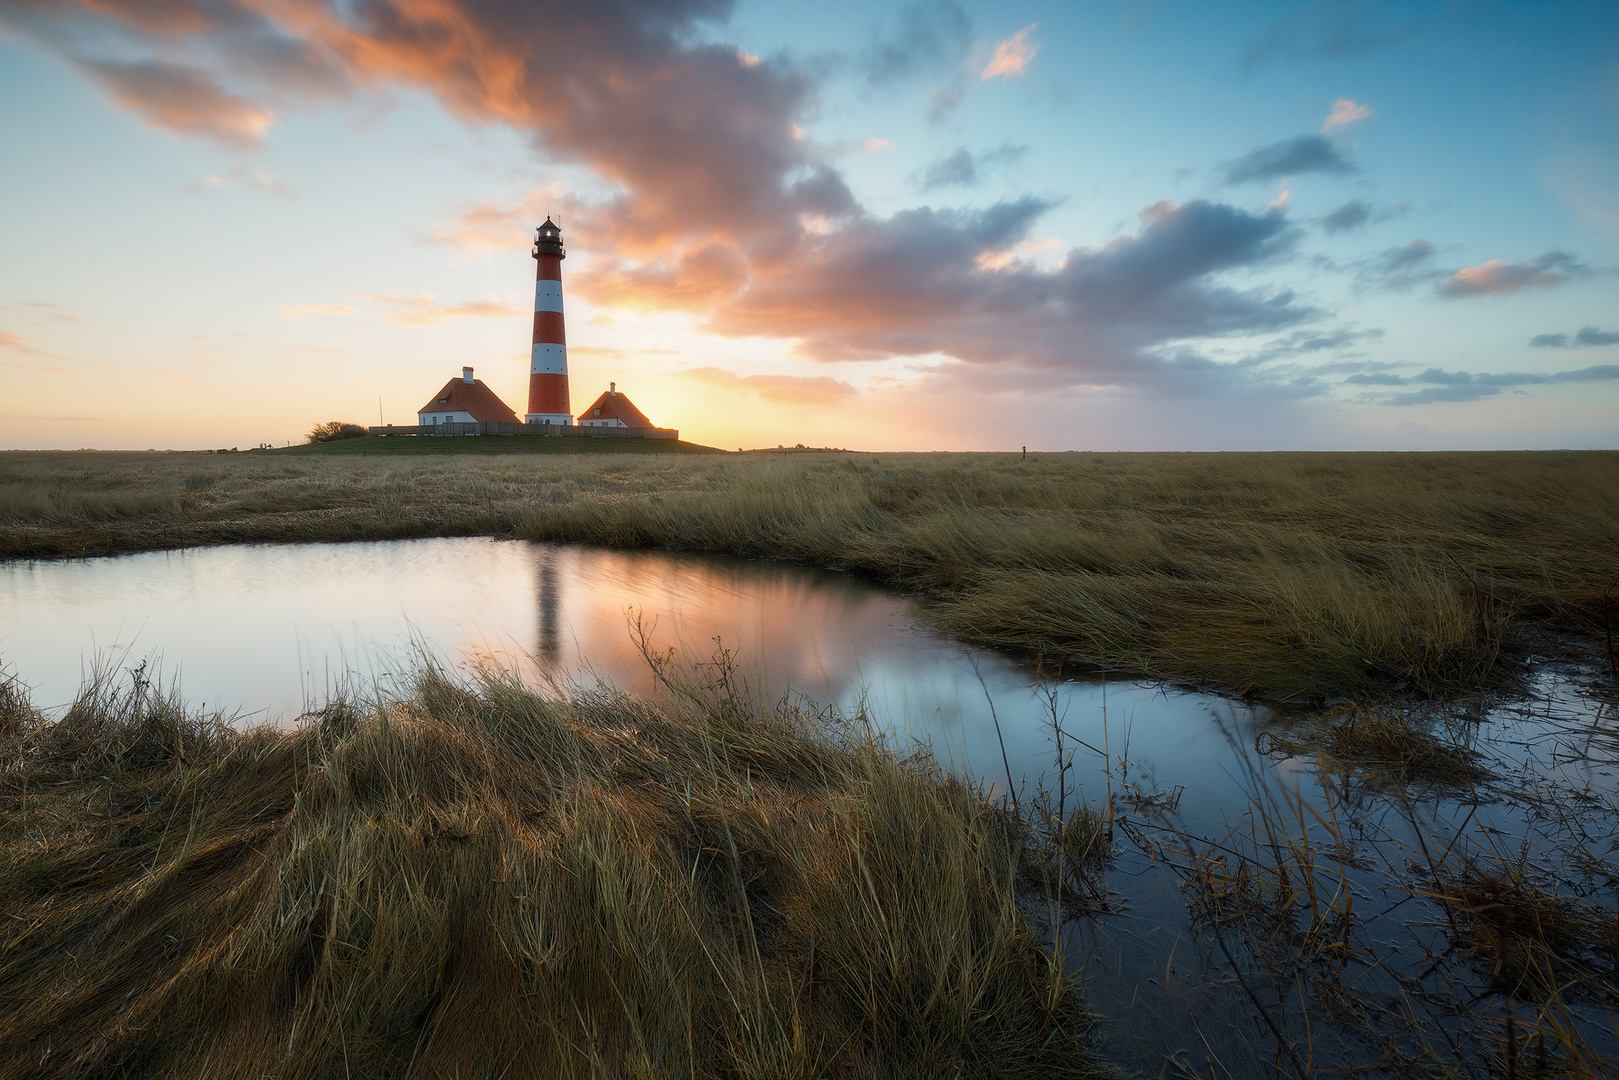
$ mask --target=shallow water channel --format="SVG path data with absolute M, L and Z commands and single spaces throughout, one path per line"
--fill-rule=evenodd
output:
M 1342 965 L 1357 994 L 1397 996 L 1407 972 L 1399 954 L 1424 963 L 1448 949 L 1440 914 L 1391 886 L 1426 840 L 1480 828 L 1564 875 L 1568 860 L 1538 823 L 1567 791 L 1612 835 L 1619 722 L 1612 703 L 1568 665 L 1541 665 L 1529 694 L 1467 705 L 1467 740 L 1498 763 L 1499 787 L 1393 797 L 1377 785 L 1319 769 L 1313 757 L 1257 754 L 1265 732 L 1285 736 L 1305 721 L 1283 710 L 1130 679 L 1066 675 L 1032 657 L 973 648 L 929 628 L 923 603 L 845 574 L 776 561 L 480 539 L 436 539 L 371 543 L 218 547 L 77 561 L 0 563 L 0 665 L 27 684 L 37 707 L 60 711 L 93 669 L 134 669 L 143 661 L 190 704 L 237 713 L 238 722 L 289 725 L 336 690 L 362 691 L 408 674 L 423 650 L 452 663 L 514 665 L 529 678 L 612 685 L 648 693 L 655 683 L 635 627 L 653 652 L 700 664 L 725 648 L 763 701 L 789 693 L 865 715 L 903 741 L 929 745 L 939 761 L 1002 794 L 1009 786 L 1025 800 L 1054 779 L 1053 717 L 1065 731 L 1071 797 L 1113 802 L 1121 821 L 1104 914 L 1070 918 L 1060 938 L 1103 1020 L 1104 1054 L 1148 1076 L 1275 1076 L 1277 1027 L 1297 1043 L 1320 1039 L 1313 1067 L 1378 1060 L 1375 1039 L 1328 1040 L 1305 1015 L 1318 1013 L 1318 986 L 1291 1002 L 1285 977 L 1243 976 L 1226 938 L 1189 919 L 1183 866 L 1245 819 L 1267 791 L 1284 810 L 1296 790 L 1300 837 L 1337 853 L 1322 860 L 1339 891 L 1358 896 L 1356 932 L 1373 956 Z M 1461 955 L 1446 976 L 1481 994 L 1473 1008 L 1496 1007 L 1476 963 Z M 1584 870 L 1586 887 L 1614 864 L 1595 825 L 1583 831 L 1600 858 Z M 1577 1004 L 1583 1022 L 1601 1018 Z

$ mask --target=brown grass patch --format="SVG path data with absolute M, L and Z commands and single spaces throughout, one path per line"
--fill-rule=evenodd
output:
M 1087 1048 L 1088 1017 L 1013 898 L 1022 840 L 1006 816 L 966 785 L 796 714 L 745 712 L 732 701 L 665 709 L 609 692 L 544 697 L 496 675 L 467 686 L 429 667 L 410 693 L 370 703 L 334 702 L 291 734 L 234 731 L 146 685 L 93 684 L 61 719 L 47 723 L 0 690 L 0 1075 L 682 1077 L 1101 1076 Z
M 313 541 L 477 534 L 634 547 L 661 546 L 791 558 L 866 573 L 927 594 L 940 625 L 964 636 L 1267 697 L 1308 699 L 1402 693 L 1441 694 L 1513 679 L 1515 627 L 1530 619 L 1597 634 L 1619 613 L 1619 457 L 1590 453 L 1453 454 L 961 455 L 378 455 L 0 454 L 0 558 L 72 556 L 243 541 Z

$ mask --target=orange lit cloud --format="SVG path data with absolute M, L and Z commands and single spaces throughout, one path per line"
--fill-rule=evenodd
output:
M 1030 42 L 1029 36 L 1038 24 L 1030 24 L 1010 37 L 997 43 L 989 62 L 981 74 L 982 79 L 987 80 L 998 77 L 1005 78 L 1023 75 L 1037 53 L 1040 45 Z
M 299 320 L 310 314 L 348 315 L 354 311 L 349 305 L 316 303 L 284 306 L 280 309 L 283 317 L 294 320 Z
M 580 294 L 595 304 L 638 311 L 676 310 L 703 311 L 727 300 L 738 292 L 749 279 L 749 265 L 735 250 L 720 244 L 710 244 L 671 260 L 635 265 L 620 261 L 580 278 L 576 287 Z
M 27 340 L 15 334 L 0 329 L 0 349 L 11 349 L 25 356 L 41 358 L 60 358 L 55 354 L 41 349 L 33 345 Z M 51 367 L 35 364 L 8 362 L 0 362 L 0 366 L 21 370 L 33 370 L 60 373 L 72 373 L 74 369 L 63 367 Z
M 1016 265 L 1020 262 L 1032 259 L 1044 253 L 1059 252 L 1062 246 L 1060 241 L 1053 237 L 1046 236 L 1027 239 L 1019 243 L 1009 250 L 982 252 L 974 262 L 979 269 L 989 271 L 1003 270 Z
M 19 305 L 6 305 L 7 309 L 19 312 L 35 320 L 45 319 L 62 324 L 77 324 L 81 322 L 79 318 L 61 309 L 60 305 L 54 303 L 38 301 L 26 301 Z M 0 345 L 4 345 L 7 334 L 0 332 Z
M 858 396 L 858 392 L 848 383 L 828 377 L 805 377 L 781 375 L 758 375 L 740 376 L 731 371 L 712 367 L 701 367 L 682 372 L 684 376 L 709 385 L 725 389 L 748 392 L 770 402 L 803 405 L 831 405 L 845 403 Z
M 1371 109 L 1348 98 L 1341 98 L 1336 100 L 1320 131 L 1325 132 L 1354 123 L 1374 115 Z
M 501 317 L 521 314 L 520 310 L 501 301 L 491 300 L 473 301 L 455 305 L 440 304 L 431 293 L 405 297 L 383 294 L 361 294 L 362 298 L 374 303 L 386 305 L 389 309 L 383 312 L 386 317 L 403 325 L 422 326 L 441 324 L 453 318 L 470 317 Z
M 1451 299 L 1509 295 L 1523 290 L 1561 285 L 1571 277 L 1588 273 L 1588 269 L 1566 253 L 1550 252 L 1534 260 L 1513 264 L 1495 258 L 1477 266 L 1459 269 L 1437 285 L 1439 295 Z
M 1255 213 L 1204 198 L 1144 208 L 1137 231 L 1069 252 L 1053 267 L 1036 260 L 1032 230 L 1058 200 L 1029 196 L 970 210 L 912 208 L 884 216 L 859 203 L 836 166 L 843 149 L 820 144 L 807 132 L 820 99 L 819 73 L 789 56 L 755 57 L 713 38 L 718 0 L 629 0 L 623 4 L 534 6 L 498 0 L 208 0 L 205 29 L 183 30 L 171 15 L 145 46 L 153 55 L 174 53 L 169 35 L 184 34 L 194 57 L 215 56 L 209 69 L 169 66 L 127 104 L 142 116 L 191 134 L 244 142 L 261 136 L 277 109 L 354 88 L 421 91 L 468 125 L 504 125 L 527 137 L 547 164 L 587 170 L 597 181 L 579 192 L 548 190 L 508 208 L 481 204 L 466 211 L 435 239 L 475 250 L 526 248 L 530 229 L 548 211 L 566 210 L 569 247 L 590 252 L 587 271 L 569 284 L 608 317 L 616 310 L 686 312 L 713 334 L 791 340 L 798 354 L 818 361 L 950 356 L 938 369 L 988 388 L 1151 385 L 1168 394 L 1204 393 L 1223 378 L 1248 386 L 1254 369 L 1212 362 L 1183 344 L 1203 338 L 1269 333 L 1324 317 L 1287 288 L 1238 288 L 1221 277 L 1284 255 L 1296 236 L 1281 208 Z M 970 29 L 964 17 L 906 24 L 892 46 L 869 56 L 874 85 L 926 62 L 949 64 L 965 78 Z M 1307 171 L 1352 172 L 1333 142 L 1315 134 L 1257 150 L 1227 177 L 1233 183 Z M 498 300 L 445 305 L 425 295 L 368 297 L 390 318 L 413 327 L 463 317 L 520 315 Z M 779 381 L 789 376 L 731 376 L 735 389 L 828 401 L 854 392 L 835 380 Z M 1039 48 L 1030 25 L 996 45 L 981 78 L 1025 75 Z M 1014 158 L 1022 148 L 1006 147 L 942 164 L 937 183 L 968 184 L 988 161 Z M 85 6 L 40 8 L 40 20 L 118 20 L 127 38 L 132 0 L 123 0 L 117 15 L 87 15 Z M 91 25 L 75 41 L 96 39 Z
M 276 118 L 270 110 L 226 91 L 203 70 L 159 61 L 124 63 L 83 59 L 79 64 L 110 93 L 115 104 L 134 110 L 149 126 L 181 134 L 206 136 L 234 149 L 244 149 L 257 145 Z
M 500 207 L 487 203 L 479 203 L 457 214 L 450 227 L 433 233 L 432 240 L 446 245 L 481 251 L 508 251 L 525 247 L 531 240 L 535 225 L 546 216 L 561 217 L 560 208 L 569 205 L 559 186 L 552 185 L 531 194 L 515 207 Z
M 207 29 L 207 17 L 200 6 L 187 0 L 78 0 L 85 9 L 137 29 L 156 34 L 175 35 L 200 32 Z

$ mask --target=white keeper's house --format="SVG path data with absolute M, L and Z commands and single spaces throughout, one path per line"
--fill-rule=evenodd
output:
M 473 379 L 473 367 L 463 367 L 461 379 L 451 379 L 418 413 L 418 422 L 422 427 L 446 423 L 495 422 L 516 424 L 520 422 L 514 412 L 489 388 L 480 380 Z
M 616 383 L 609 383 L 609 390 L 605 392 L 588 408 L 578 416 L 577 421 L 580 426 L 600 427 L 655 428 L 654 424 L 625 396 L 616 392 Z

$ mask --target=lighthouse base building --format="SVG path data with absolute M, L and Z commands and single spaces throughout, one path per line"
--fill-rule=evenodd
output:
M 610 383 L 608 391 L 604 393 L 577 418 L 579 425 L 585 427 L 606 427 L 651 429 L 656 426 L 624 395 L 616 392 L 616 383 Z
M 418 424 L 424 427 L 453 423 L 518 423 L 516 415 L 495 393 L 480 380 L 473 379 L 473 367 L 463 367 L 461 379 L 451 379 L 418 413 Z

